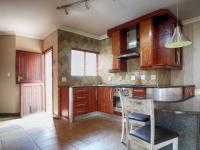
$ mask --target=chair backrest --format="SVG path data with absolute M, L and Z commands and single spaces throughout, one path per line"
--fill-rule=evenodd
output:
M 151 128 L 149 129 L 151 129 L 150 134 L 151 132 L 151 143 L 149 143 L 153 146 L 154 145 L 155 129 L 155 124 L 154 107 L 153 100 L 151 99 L 139 99 L 131 98 L 126 96 L 122 96 L 120 93 L 120 97 L 122 102 L 122 107 L 125 115 L 127 119 L 128 124 L 129 124 L 129 120 L 127 116 L 128 116 L 129 113 L 136 113 L 140 114 L 149 115 L 150 117 L 151 124 Z M 130 131 L 129 126 L 127 126 L 127 131 Z

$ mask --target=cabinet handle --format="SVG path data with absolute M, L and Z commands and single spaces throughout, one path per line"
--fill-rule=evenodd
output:
M 98 95 L 97 87 L 96 89 L 96 101 L 98 100 L 97 93 Z
M 112 101 L 112 88 L 110 91 L 110 101 Z

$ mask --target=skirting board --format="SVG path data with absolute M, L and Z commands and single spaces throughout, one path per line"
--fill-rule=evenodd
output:
M 20 113 L 0 113 L 0 117 L 20 117 Z
M 117 121 L 121 121 L 123 119 L 119 116 L 113 115 L 101 112 L 94 112 L 90 113 L 78 116 L 74 118 L 74 121 L 86 120 L 91 118 L 94 117 L 102 117 L 106 119 Z

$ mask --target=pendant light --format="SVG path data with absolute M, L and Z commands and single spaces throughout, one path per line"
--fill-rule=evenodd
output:
M 178 7 L 178 0 L 177 1 L 177 25 L 174 30 L 173 36 L 171 38 L 165 45 L 166 48 L 178 48 L 187 46 L 192 44 L 192 43 L 186 36 L 185 37 L 181 31 L 181 29 L 178 24 L 178 10 L 179 12 Z

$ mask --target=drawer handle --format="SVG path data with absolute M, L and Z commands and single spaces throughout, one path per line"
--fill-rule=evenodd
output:
M 133 90 L 133 92 L 144 92 L 144 90 Z
M 76 92 L 87 91 L 84 89 L 80 90 L 76 90 Z
M 85 106 L 85 104 L 77 104 L 77 106 Z
M 87 112 L 83 110 L 81 110 L 76 112 L 81 113 Z
M 81 99 L 87 98 L 85 97 L 80 97 L 82 96 L 76 98 Z

